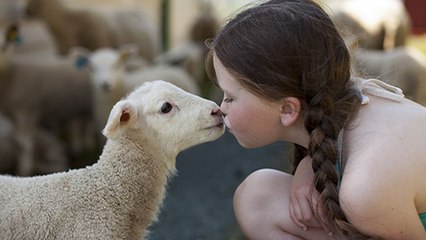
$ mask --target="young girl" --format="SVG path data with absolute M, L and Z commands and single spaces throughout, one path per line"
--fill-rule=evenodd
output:
M 211 43 L 210 61 L 214 67 L 213 73 L 224 94 L 221 110 L 225 116 L 225 124 L 241 145 L 248 148 L 255 148 L 277 141 L 288 141 L 295 144 L 294 165 L 294 175 L 270 169 L 259 170 L 250 175 L 238 188 L 234 197 L 234 206 L 237 219 L 242 229 L 249 239 L 256 240 L 301 239 L 426 239 L 425 229 L 426 225 L 426 108 L 404 98 L 399 89 L 374 79 L 358 79 L 350 76 L 350 57 L 347 47 L 328 16 L 317 4 L 310 0 L 272 0 L 247 9 L 228 22 Z

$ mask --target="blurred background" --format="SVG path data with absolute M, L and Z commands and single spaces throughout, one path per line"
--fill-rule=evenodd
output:
M 159 79 L 169 81 L 193 93 L 220 103 L 222 94 L 206 77 L 204 61 L 207 50 L 205 41 L 214 37 L 217 30 L 244 5 L 255 2 L 249 0 L 0 0 L 0 173 L 21 176 L 33 176 L 84 167 L 96 162 L 106 139 L 100 134 L 112 105 L 133 88 L 145 81 Z M 151 227 L 150 240 L 170 239 L 177 240 L 197 239 L 216 240 L 245 240 L 236 222 L 232 208 L 233 192 L 246 176 L 257 169 L 270 168 L 290 172 L 289 159 L 292 147 L 285 143 L 277 143 L 257 149 L 242 149 L 230 133 L 226 133 L 219 140 L 188 149 L 179 155 L 177 161 L 178 176 L 172 180 L 158 222 Z M 378 78 L 402 88 L 407 97 L 423 105 L 426 101 L 426 0 L 324 0 L 319 2 L 330 15 L 347 43 L 353 57 L 353 75 Z

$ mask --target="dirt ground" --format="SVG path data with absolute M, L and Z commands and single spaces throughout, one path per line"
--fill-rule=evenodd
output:
M 257 149 L 243 149 L 230 133 L 226 133 L 216 141 L 197 146 L 181 153 L 177 159 L 178 174 L 169 185 L 168 192 L 157 223 L 152 226 L 149 240 L 245 240 L 236 222 L 232 206 L 232 200 L 233 194 L 238 185 L 251 173 L 257 169 L 270 168 L 288 171 L 289 167 L 288 157 L 291 148 L 285 143 L 276 143 Z

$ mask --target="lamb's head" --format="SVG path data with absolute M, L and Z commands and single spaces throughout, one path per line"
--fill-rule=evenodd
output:
M 125 136 L 128 138 L 144 141 L 161 148 L 161 150 L 168 154 L 177 154 L 182 151 L 197 144 L 215 140 L 224 133 L 224 126 L 222 116 L 218 105 L 214 102 L 189 93 L 168 82 L 158 80 L 145 83 L 116 104 L 111 111 L 107 124 L 103 132 L 108 139 L 116 139 Z

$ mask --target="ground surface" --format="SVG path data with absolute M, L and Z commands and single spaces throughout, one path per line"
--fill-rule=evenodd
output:
M 222 137 L 214 142 L 201 145 L 188 150 L 179 155 L 177 161 L 178 175 L 169 186 L 168 193 L 159 217 L 159 222 L 152 226 L 149 240 L 244 240 L 235 221 L 232 207 L 232 197 L 235 189 L 247 175 L 257 169 L 268 167 L 278 169 L 287 169 L 288 160 L 288 145 L 278 143 L 258 149 L 249 150 L 242 148 L 231 134 L 227 133 Z

